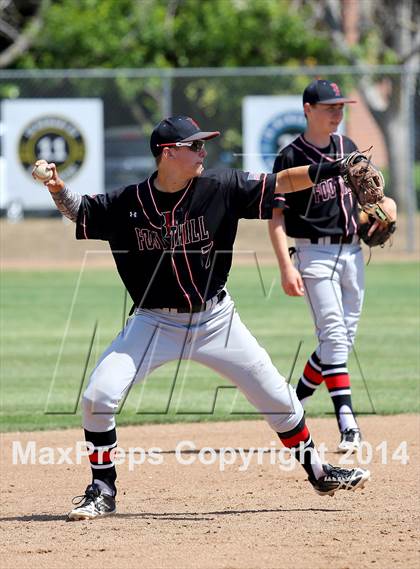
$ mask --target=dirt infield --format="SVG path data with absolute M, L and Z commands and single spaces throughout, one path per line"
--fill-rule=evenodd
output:
M 23 448 L 28 441 L 35 441 L 37 447 L 74 447 L 76 441 L 81 439 L 81 431 L 63 431 L 2 434 L 2 490 L 0 524 L 2 539 L 0 565 L 6 568 L 131 567 L 156 568 L 304 568 L 418 568 L 419 508 L 419 416 L 363 417 L 361 421 L 365 438 L 373 447 L 373 459 L 369 465 L 373 478 L 364 490 L 351 493 L 339 492 L 334 498 L 317 496 L 306 481 L 303 470 L 282 471 L 272 459 L 272 450 L 261 454 L 260 465 L 255 455 L 247 470 L 239 471 L 240 458 L 222 472 L 219 467 L 220 453 L 214 455 L 216 462 L 210 465 L 202 465 L 197 454 L 182 454 L 183 459 L 196 461 L 191 466 L 182 465 L 174 452 L 181 441 L 192 441 L 197 449 L 204 447 L 273 448 L 276 437 L 263 421 L 166 425 L 121 428 L 118 433 L 121 447 L 161 447 L 161 465 L 153 465 L 146 462 L 130 471 L 127 463 L 119 467 L 118 515 L 98 520 L 67 523 L 65 517 L 72 496 L 80 494 L 88 480 L 85 458 L 82 465 L 12 465 L 12 441 L 20 441 Z M 332 450 L 336 444 L 336 428 L 333 419 L 311 419 L 309 423 L 317 443 L 323 442 Z M 409 462 L 405 465 L 391 455 L 402 441 L 407 441 Z M 337 463 L 340 456 L 331 451 L 326 453 L 328 462 Z
M 286 471 L 271 463 L 274 448 L 281 448 L 268 426 L 263 421 L 142 426 L 119 429 L 119 443 L 123 447 L 161 448 L 161 465 L 147 463 L 130 470 L 127 463 L 119 467 L 118 515 L 90 522 L 66 522 L 66 513 L 71 507 L 71 498 L 83 492 L 89 477 L 85 458 L 82 464 L 13 464 L 13 444 L 34 441 L 37 450 L 43 447 L 66 449 L 82 438 L 82 430 L 1 434 L 1 457 L 0 566 L 6 569 L 87 567 L 163 569 L 268 569 L 284 567 L 310 569 L 416 568 L 420 565 L 419 540 L 419 513 L 420 417 L 403 415 L 387 417 L 362 417 L 361 424 L 365 438 L 373 450 L 371 463 L 372 481 L 364 490 L 351 494 L 340 492 L 333 498 L 317 496 L 307 482 L 302 468 Z M 105 242 L 75 242 L 73 226 L 58 219 L 46 220 L 29 220 L 17 225 L 0 220 L 0 256 L 2 269 L 80 268 L 86 250 L 97 250 L 88 266 L 114 266 Z M 182 464 L 174 451 L 181 441 L 192 441 L 197 449 L 232 447 L 236 449 L 267 448 L 258 459 L 254 453 L 247 469 L 240 470 L 240 456 L 222 472 L 219 467 L 221 452 L 203 455 L 215 459 L 213 464 L 203 465 L 197 454 L 182 454 L 183 459 L 195 461 L 189 466 Z M 255 251 L 261 263 L 275 263 L 265 223 L 249 221 L 241 223 L 236 251 Z M 309 424 L 317 444 L 325 442 L 327 448 L 334 449 L 337 443 L 336 425 L 333 419 L 310 419 Z M 418 260 L 419 246 L 413 254 L 404 253 L 403 224 L 392 249 L 375 249 L 373 261 Z M 403 441 L 407 441 L 409 462 L 403 465 L 393 453 Z M 330 450 L 325 457 L 330 463 L 337 463 L 341 457 Z M 235 263 L 249 262 L 250 255 L 238 253 Z M 54 461 L 64 458 L 58 451 L 54 451 Z M 44 460 L 51 458 L 43 451 Z

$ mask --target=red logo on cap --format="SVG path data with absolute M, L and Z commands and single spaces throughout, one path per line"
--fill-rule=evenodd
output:
M 188 117 L 187 116 L 187 120 L 190 122 L 198 129 L 200 128 L 196 121 L 195 122 L 192 118 Z
M 335 83 L 330 83 L 331 86 L 334 91 L 335 95 L 337 96 L 341 96 L 341 93 L 339 88 L 337 84 Z

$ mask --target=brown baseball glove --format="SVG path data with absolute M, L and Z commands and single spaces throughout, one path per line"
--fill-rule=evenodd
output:
M 396 229 L 396 222 L 384 222 L 378 223 L 375 217 L 366 215 L 366 220 L 358 225 L 358 235 L 368 247 L 384 246 Z
M 380 211 L 375 215 L 374 211 L 377 203 L 381 201 L 384 196 L 384 179 L 382 174 L 371 162 L 370 157 L 357 151 L 354 151 L 341 161 L 341 173 L 345 182 L 352 190 L 358 202 L 363 210 L 379 219 L 383 219 Z

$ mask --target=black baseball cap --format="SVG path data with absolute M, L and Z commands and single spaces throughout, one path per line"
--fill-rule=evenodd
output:
M 177 142 L 191 142 L 197 140 L 207 140 L 221 135 L 219 131 L 207 132 L 202 131 L 197 123 L 191 117 L 180 115 L 176 116 L 167 118 L 161 121 L 153 130 L 150 140 L 150 146 L 152 154 L 156 157 L 160 155 L 165 144 L 169 144 Z
M 355 102 L 357 101 L 343 96 L 340 89 L 336 83 L 325 80 L 315 80 L 306 87 L 303 93 L 303 104 L 307 103 L 314 104 L 318 103 L 323 104 L 357 103 Z

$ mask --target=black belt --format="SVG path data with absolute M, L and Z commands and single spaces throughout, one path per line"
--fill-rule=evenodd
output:
M 344 235 L 332 235 L 330 236 L 326 236 L 318 238 L 316 237 L 312 238 L 311 236 L 310 240 L 312 244 L 318 244 L 320 240 L 324 238 L 325 237 L 329 237 L 331 245 L 332 244 L 351 244 L 353 241 L 354 235 L 342 236 Z
M 211 307 L 211 302 L 214 297 L 201 304 L 197 305 L 193 305 L 190 307 L 177 307 L 173 309 L 179 313 L 195 313 L 205 311 Z M 216 296 L 217 300 L 215 304 L 217 304 L 224 299 L 226 295 L 226 291 L 222 289 Z
M 201 304 L 189 306 L 179 307 L 156 307 L 142 306 L 141 308 L 153 310 L 153 309 L 168 310 L 173 311 L 179 313 L 196 313 L 201 312 L 207 310 L 213 306 L 212 301 L 215 300 L 214 304 L 217 304 L 223 300 L 226 296 L 226 291 L 222 290 L 214 297 Z

